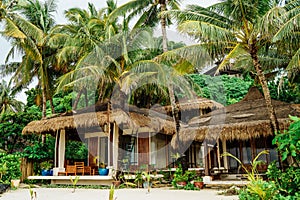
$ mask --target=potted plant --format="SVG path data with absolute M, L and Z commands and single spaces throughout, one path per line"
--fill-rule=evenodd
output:
M 108 166 L 104 163 L 102 161 L 99 165 L 98 171 L 100 176 L 107 176 L 109 172 L 109 169 L 105 168 Z
M 194 186 L 200 189 L 203 189 L 204 185 L 203 178 L 200 176 L 199 176 L 195 178 L 194 181 Z
M 185 186 L 187 181 L 188 181 L 188 174 L 184 174 L 183 171 L 181 164 L 179 164 L 178 169 L 177 167 L 172 181 L 172 185 L 176 188 L 179 187 L 183 187 Z
M 188 179 L 188 178 L 185 174 L 181 176 L 176 176 L 178 177 L 174 178 L 175 184 L 176 182 L 176 187 L 182 187 L 186 186 Z
M 121 172 L 117 170 L 113 169 L 112 174 L 112 178 L 113 176 L 114 181 L 112 181 L 113 186 L 116 187 L 120 186 L 121 182 L 120 177 Z
M 52 176 L 53 174 L 53 170 L 51 170 L 52 166 L 52 163 L 49 161 L 45 161 L 41 163 L 40 162 L 40 166 L 42 170 L 42 176 Z

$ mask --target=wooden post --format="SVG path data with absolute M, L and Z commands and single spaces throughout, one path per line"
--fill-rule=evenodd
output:
M 222 167 L 221 166 L 220 153 L 219 139 L 217 139 L 217 156 L 218 168 Z
M 65 160 L 65 138 L 65 129 L 58 131 L 56 136 L 55 153 L 55 168 L 53 168 L 53 175 L 58 175 L 58 172 L 64 172 L 65 170 L 64 166 Z
M 114 123 L 113 130 L 113 153 L 112 151 L 113 155 L 113 165 L 114 169 L 117 169 L 118 167 L 118 161 L 119 157 L 118 153 L 119 145 L 119 128 L 116 123 Z
M 26 158 L 21 158 L 21 167 L 20 165 L 22 175 L 21 180 L 22 183 L 26 178 L 27 180 L 27 177 L 33 175 L 33 161 Z
M 65 153 L 65 131 L 64 129 L 60 131 L 59 144 L 58 162 L 58 167 L 62 169 L 63 167 L 64 169 Z
M 208 156 L 207 142 L 208 141 L 204 140 L 204 149 L 205 163 L 205 176 L 209 176 L 209 157 L 208 159 L 209 154 Z
M 223 156 L 224 166 L 225 170 L 226 169 L 230 168 L 228 166 L 228 157 L 227 156 Z M 227 140 L 223 139 L 222 142 L 223 153 L 227 152 L 226 141 Z

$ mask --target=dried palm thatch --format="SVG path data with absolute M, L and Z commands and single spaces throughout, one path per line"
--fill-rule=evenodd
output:
M 206 109 L 212 110 L 214 110 L 225 107 L 221 104 L 212 100 L 204 98 L 196 98 L 198 99 L 184 100 L 183 100 L 178 103 L 177 104 L 177 109 L 181 111 L 196 110 L 208 110 Z M 170 113 L 172 112 L 172 108 L 169 104 L 169 106 L 160 106 L 153 109 L 157 111 L 160 112 L 165 112 Z
M 177 146 L 176 141 L 181 141 L 185 142 L 192 140 L 202 141 L 205 139 L 216 139 L 218 138 L 228 140 L 247 140 L 251 138 L 267 137 L 268 136 L 273 135 L 264 98 L 257 88 L 251 88 L 243 100 L 239 102 L 214 111 L 202 116 L 195 117 L 188 122 L 189 126 L 186 128 L 182 128 L 177 139 L 172 139 L 172 146 Z M 300 104 L 290 104 L 279 101 L 273 100 L 272 101 L 281 130 L 288 128 L 290 121 L 288 116 L 293 115 L 300 116 Z
M 70 129 L 86 128 L 99 127 L 103 126 L 109 122 L 111 123 L 115 122 L 120 127 L 137 131 L 143 128 L 149 131 L 157 132 L 161 132 L 165 134 L 173 134 L 175 130 L 175 126 L 168 116 L 163 116 L 159 113 L 149 112 L 149 110 L 143 109 L 139 109 L 132 106 L 128 106 L 128 113 L 120 109 L 115 109 L 111 111 L 102 111 L 100 110 L 108 108 L 95 105 L 94 108 L 87 108 L 71 115 L 70 114 L 58 116 L 48 119 L 37 121 L 32 121 L 23 129 L 22 134 L 33 134 L 31 133 L 39 134 L 55 134 L 57 130 Z

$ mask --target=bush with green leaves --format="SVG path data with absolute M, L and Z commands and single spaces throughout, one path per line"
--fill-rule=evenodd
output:
M 66 144 L 66 151 L 65 156 L 66 154 L 66 159 L 73 160 L 82 160 L 87 158 L 88 154 L 88 150 L 86 144 L 80 141 L 76 141 L 68 140 Z
M 271 163 L 268 167 L 267 175 L 269 180 L 268 181 L 260 180 L 253 180 L 248 184 L 246 188 L 240 191 L 239 198 L 242 200 L 281 200 L 296 200 L 300 199 L 300 190 L 299 192 L 300 184 L 300 121 L 300 117 L 290 117 L 292 122 L 288 130 L 286 130 L 282 133 L 278 133 L 273 140 L 273 144 L 277 144 L 277 149 L 282 156 L 282 161 L 286 163 L 289 159 L 289 166 L 283 169 L 279 169 L 275 163 Z
M 235 103 L 241 100 L 247 93 L 249 89 L 253 84 L 253 80 L 249 77 L 243 78 L 232 77 L 225 75 L 213 77 L 206 75 L 195 74 L 187 75 L 194 85 L 195 92 L 200 96 L 214 100 L 224 105 L 227 105 Z M 225 95 L 219 95 L 223 93 Z
M 0 166 L 6 166 L 5 173 L 2 174 L 2 177 L 1 182 L 9 184 L 12 179 L 20 179 L 21 175 L 20 164 L 21 164 L 20 155 L 16 154 L 14 154 L 0 153 Z

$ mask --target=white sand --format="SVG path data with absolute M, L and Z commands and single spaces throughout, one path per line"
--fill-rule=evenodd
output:
M 147 189 L 115 189 L 115 197 L 119 200 L 178 200 L 236 200 L 239 198 L 236 196 L 229 196 L 217 195 L 218 191 L 214 190 L 206 189 L 198 191 L 173 190 L 165 189 L 151 189 L 151 193 L 147 193 Z M 68 188 L 33 188 L 37 195 L 37 200 L 108 200 L 109 190 L 97 189 L 76 189 L 76 193 L 71 193 L 72 189 Z M 0 198 L 2 200 L 30 200 L 30 195 L 28 189 L 19 189 L 14 191 L 10 191 L 4 194 Z

